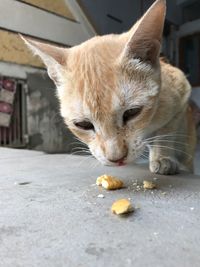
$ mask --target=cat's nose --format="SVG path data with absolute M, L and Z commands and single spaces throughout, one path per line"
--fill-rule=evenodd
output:
M 124 163 L 122 162 L 126 159 L 126 155 L 122 157 L 117 159 L 107 159 L 111 162 L 116 163 Z

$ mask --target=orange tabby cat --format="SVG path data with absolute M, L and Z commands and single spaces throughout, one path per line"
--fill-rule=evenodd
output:
M 193 170 L 193 158 L 196 140 L 195 135 L 195 129 L 188 101 L 191 91 L 191 87 L 183 73 L 178 69 L 161 61 L 159 58 L 166 7 L 165 0 L 157 0 L 131 30 L 121 35 L 112 34 L 103 36 L 97 36 L 73 48 L 61 48 L 39 42 L 29 38 L 24 38 L 25 42 L 35 53 L 41 57 L 47 67 L 50 78 L 55 82 L 60 102 L 61 115 L 68 126 L 75 135 L 87 144 L 92 154 L 103 164 L 116 166 L 131 162 L 143 155 L 147 147 L 149 151 L 149 164 L 151 172 L 162 174 L 176 174 L 180 169 Z

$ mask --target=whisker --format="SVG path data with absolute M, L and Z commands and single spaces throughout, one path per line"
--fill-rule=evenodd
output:
M 76 147 L 72 148 L 72 151 L 75 150 L 81 150 L 79 151 L 85 150 L 89 150 L 87 148 L 79 147 Z
M 81 145 L 80 141 L 78 141 L 70 143 L 70 145 L 75 145 L 73 144 Z M 86 143 L 85 146 L 87 147 Z
M 92 154 L 87 151 L 74 151 L 76 152 L 72 152 L 71 155 L 90 155 Z
M 76 152 L 72 152 L 71 155 L 91 155 L 91 153 L 87 151 L 74 151 Z
M 142 153 L 139 157 L 139 160 L 141 158 L 145 160 L 148 159 L 148 156 Z
M 74 137 L 74 138 L 86 146 L 88 145 L 86 144 L 82 141 L 82 140 L 77 137 Z
M 185 152 L 186 151 L 181 150 L 166 146 L 160 145 L 162 146 L 158 145 L 148 145 L 151 147 L 163 148 L 170 149 L 175 151 L 180 152 L 186 155 L 191 158 L 192 158 L 192 155 Z
M 97 168 L 95 167 L 101 163 L 97 160 L 95 160 L 93 164 L 91 166 L 91 170 L 93 170 L 95 168 Z
M 179 134 L 174 133 L 170 134 L 167 134 L 159 135 L 145 139 L 145 141 L 147 141 L 161 138 L 166 137 L 172 138 L 177 137 L 189 137 L 189 135 L 183 134 Z
M 148 148 L 146 144 L 145 147 L 144 151 L 141 152 L 139 156 L 139 160 L 141 158 L 145 160 L 150 158 L 149 157 L 149 156 L 145 154 L 148 152 Z
M 73 151 L 78 149 L 86 151 L 91 151 L 87 148 L 81 147 L 75 147 L 71 150 Z
M 81 160 L 77 166 L 78 167 L 79 167 L 84 163 L 94 157 L 91 155 L 89 156 L 85 156 L 82 161 Z
M 155 141 L 162 142 L 171 143 L 184 145 L 188 146 L 189 144 L 182 142 L 175 141 L 171 140 L 163 140 L 160 139 L 156 140 L 148 141 L 147 144 L 157 142 Z

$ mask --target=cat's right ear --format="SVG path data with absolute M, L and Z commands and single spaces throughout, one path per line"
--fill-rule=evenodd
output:
M 35 40 L 31 38 L 20 35 L 20 36 L 27 46 L 31 49 L 34 54 L 39 56 L 41 58 L 45 65 L 46 65 L 49 77 L 53 80 L 57 87 L 61 82 L 62 76 L 61 74 L 66 66 L 67 56 L 67 50 L 66 48 L 62 48 Z
M 164 24 L 166 9 L 166 0 L 156 0 L 154 3 L 147 11 L 143 16 L 133 27 L 127 34 L 129 38 L 125 48 L 123 52 L 123 57 L 126 59 L 136 59 L 135 63 L 136 62 L 143 63 L 147 63 L 153 66 L 156 66 L 159 57 L 162 37 Z

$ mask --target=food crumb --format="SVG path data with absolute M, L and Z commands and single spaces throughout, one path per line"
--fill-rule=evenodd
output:
M 97 178 L 96 183 L 96 185 L 101 186 L 106 189 L 109 190 L 121 189 L 123 186 L 123 182 L 117 178 L 113 176 L 109 175 L 105 175 L 107 174 L 103 175 Z
M 146 189 L 151 189 L 149 190 L 154 189 L 156 188 L 156 184 L 150 181 L 148 181 L 144 180 L 143 183 L 143 188 Z
M 102 194 L 100 194 L 96 197 L 100 198 L 104 198 L 106 197 Z
M 112 204 L 112 205 L 111 209 L 112 213 L 119 215 L 129 213 L 134 211 L 133 207 L 131 203 L 128 199 L 121 199 L 116 201 Z
M 194 207 L 190 207 L 190 210 L 194 210 Z

